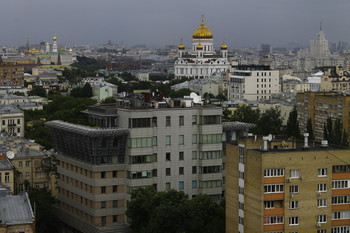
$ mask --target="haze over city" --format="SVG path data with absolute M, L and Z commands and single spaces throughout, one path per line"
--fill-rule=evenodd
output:
M 293 1 L 283 0 L 266 0 L 232 1 L 228 0 L 214 1 L 205 0 L 201 1 L 196 0 L 190 1 L 181 0 L 175 1 L 152 0 L 146 1 L 126 0 L 118 1 L 105 0 L 97 1 L 91 0 L 57 1 L 35 0 L 28 1 L 22 0 L 6 0 L 1 2 L 0 15 L 0 26 L 2 30 L 0 38 L 0 45 L 16 46 L 25 44 L 27 40 L 32 43 L 37 43 L 41 41 L 50 41 L 53 35 L 57 36 L 62 44 L 70 45 L 77 44 L 102 44 L 110 40 L 114 43 L 122 43 L 126 45 L 143 44 L 160 47 L 169 44 L 178 44 L 182 37 L 185 44 L 190 44 L 191 35 L 201 22 L 201 14 L 205 14 L 205 24 L 213 31 L 215 40 L 219 43 L 224 40 L 230 46 L 238 47 L 255 46 L 261 43 L 268 43 L 274 46 L 287 46 L 289 42 L 294 42 L 303 46 L 307 46 L 310 40 L 314 38 L 319 29 L 319 22 L 323 21 L 323 28 L 329 41 L 348 41 L 350 37 L 347 23 L 350 19 L 348 12 L 350 2 L 345 0 L 332 1 L 322 0 Z

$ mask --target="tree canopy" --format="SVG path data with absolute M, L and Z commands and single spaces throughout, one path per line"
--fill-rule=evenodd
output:
M 300 138 L 300 134 L 299 125 L 297 118 L 298 113 L 297 112 L 296 107 L 294 107 L 292 111 L 289 114 L 289 116 L 286 127 L 286 132 L 287 136 L 291 137 Z
M 127 215 L 131 220 L 131 228 L 137 232 L 142 233 L 180 233 L 184 232 L 189 233 L 225 233 L 225 211 L 223 206 L 212 201 L 209 196 L 200 194 L 190 200 L 187 195 L 182 192 L 172 190 L 164 192 L 157 192 L 151 187 L 150 187 L 133 190 L 130 201 L 128 201 Z

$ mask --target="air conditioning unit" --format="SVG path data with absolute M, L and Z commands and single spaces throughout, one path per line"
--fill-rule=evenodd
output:
M 320 228 L 321 226 L 320 222 L 319 224 L 318 222 L 316 225 L 317 228 Z
M 304 179 L 303 176 L 300 176 L 300 180 L 303 180 Z
M 321 195 L 321 192 L 317 192 L 316 195 L 319 196 Z
M 293 198 L 295 196 L 292 194 L 290 194 L 290 198 Z
M 290 183 L 291 181 L 290 177 L 289 179 L 288 177 L 286 180 L 287 183 Z

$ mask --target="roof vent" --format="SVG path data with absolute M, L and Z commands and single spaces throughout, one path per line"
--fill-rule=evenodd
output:
M 328 147 L 328 140 L 322 140 L 321 143 L 321 147 Z

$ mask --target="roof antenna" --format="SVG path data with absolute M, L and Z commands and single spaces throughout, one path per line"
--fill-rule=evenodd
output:
M 320 31 L 322 31 L 322 21 L 320 21 Z

